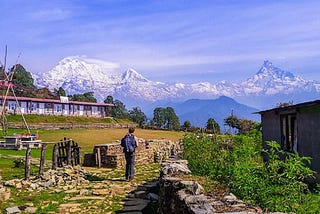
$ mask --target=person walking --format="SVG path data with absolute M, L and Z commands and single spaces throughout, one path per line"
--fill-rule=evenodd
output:
M 139 144 L 137 138 L 134 134 L 135 130 L 132 126 L 128 131 L 128 135 L 127 133 L 121 140 L 121 146 L 123 147 L 123 151 L 125 155 L 126 164 L 125 173 L 125 177 L 127 181 L 130 181 L 134 179 L 135 169 L 134 170 L 135 164 L 135 148 L 138 147 Z

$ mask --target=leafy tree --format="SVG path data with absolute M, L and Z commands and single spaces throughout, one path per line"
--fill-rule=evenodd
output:
M 160 107 L 158 107 L 154 109 L 154 114 L 152 121 L 153 124 L 159 128 L 174 129 L 179 129 L 180 127 L 179 119 L 177 115 L 175 113 L 173 108 L 171 107 L 164 108 Z
M 154 109 L 152 122 L 156 127 L 163 128 L 165 124 L 166 118 L 165 113 L 165 109 L 160 107 L 158 107 Z
M 133 109 L 129 111 L 129 116 L 132 121 L 138 123 L 140 128 L 141 127 L 146 123 L 147 118 L 145 114 L 143 113 L 139 107 L 134 107 Z
M 26 71 L 26 70 L 22 65 L 18 64 L 17 65 L 12 67 L 9 71 L 14 72 L 12 81 L 14 85 L 15 94 L 18 96 L 31 97 L 35 97 L 37 88 L 34 85 L 34 81 L 32 77 L 30 72 Z
M 190 131 L 191 126 L 192 126 L 190 121 L 189 120 L 185 120 L 187 121 L 184 121 L 183 125 L 181 126 L 182 130 L 188 131 L 189 129 Z
M 117 100 L 115 100 L 114 103 L 114 107 L 113 107 L 111 112 L 112 116 L 117 118 L 128 119 L 129 117 L 128 111 L 126 110 L 125 106 L 121 101 Z
M 38 89 L 36 92 L 36 96 L 37 98 L 50 99 L 54 99 L 55 97 L 53 93 L 47 88 L 41 88 L 43 89 Z
M 172 107 L 168 107 L 165 109 L 166 117 L 166 125 L 167 129 L 172 129 L 176 130 L 180 128 L 180 124 L 179 119 L 174 110 Z
M 21 64 L 17 64 L 17 65 L 12 67 L 11 70 L 12 73 L 14 70 L 13 83 L 16 85 L 27 87 L 37 88 L 34 85 L 34 80 L 32 77 L 31 73 L 27 71 L 26 70 Z
M 69 96 L 70 100 L 75 101 L 87 102 L 91 102 L 96 103 L 97 101 L 95 97 L 93 96 L 94 94 L 94 92 L 87 92 L 83 94 L 77 94 L 71 95 Z
M 61 96 L 66 96 L 66 94 L 65 90 L 61 87 L 57 88 L 59 89 L 54 89 L 54 93 L 56 96 L 56 98 L 59 98 Z
M 257 128 L 257 123 L 253 121 L 245 119 L 240 119 L 233 115 L 232 115 L 224 119 L 226 125 L 231 126 L 229 127 L 237 129 L 239 134 L 248 134 L 252 129 Z
M 114 100 L 112 96 L 111 95 L 107 96 L 107 97 L 104 101 L 104 103 L 111 104 L 113 104 Z
M 220 127 L 218 123 L 212 118 L 210 118 L 207 120 L 206 129 L 211 131 L 215 134 L 220 134 Z

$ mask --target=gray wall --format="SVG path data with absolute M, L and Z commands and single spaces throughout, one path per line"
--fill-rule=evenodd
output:
M 266 148 L 266 141 L 275 141 L 279 143 L 281 143 L 281 139 L 280 122 L 280 116 L 274 112 L 264 112 L 261 116 L 262 125 L 263 137 L 263 147 Z

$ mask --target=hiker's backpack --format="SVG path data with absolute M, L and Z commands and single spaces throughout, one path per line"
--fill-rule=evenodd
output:
M 126 135 L 123 139 L 122 137 L 121 144 L 121 146 L 124 147 L 124 152 L 131 153 L 133 153 L 135 150 L 136 143 L 135 141 L 135 137 L 130 135 Z

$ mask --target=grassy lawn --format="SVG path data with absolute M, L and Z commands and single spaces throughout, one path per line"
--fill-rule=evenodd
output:
M 88 153 L 92 153 L 94 145 L 99 144 L 111 143 L 121 139 L 126 133 L 128 129 L 66 129 L 62 130 L 32 130 L 32 133 L 37 133 L 43 142 L 57 142 L 65 137 L 75 140 L 82 149 L 82 154 Z M 18 151 L 12 150 L 0 150 L 0 175 L 3 179 L 22 178 L 24 175 L 24 168 L 14 168 L 14 160 L 20 159 L 24 159 L 25 155 L 25 150 Z M 161 139 L 163 138 L 173 140 L 180 140 L 183 136 L 182 132 L 156 130 L 136 129 L 136 135 L 138 138 L 149 139 Z M 53 146 L 49 145 L 46 152 L 46 160 L 52 160 L 52 154 Z M 32 158 L 40 158 L 41 149 L 32 149 L 31 154 Z M 9 132 L 10 135 L 14 133 L 24 133 L 20 130 L 16 129 L 10 129 Z M 37 174 L 37 166 L 33 165 L 35 169 L 30 172 Z

